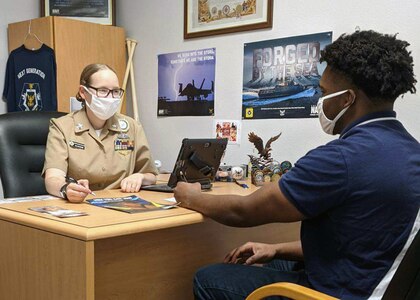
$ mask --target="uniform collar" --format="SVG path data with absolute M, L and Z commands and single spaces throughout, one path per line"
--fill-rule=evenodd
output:
M 93 128 L 87 116 L 86 109 L 87 108 L 82 108 L 82 109 L 74 113 L 74 115 L 75 133 L 79 133 L 84 131 L 88 131 L 91 127 L 93 130 Z M 117 113 L 105 122 L 104 128 L 110 131 L 114 131 L 119 132 L 123 131 L 120 126 L 120 120 L 124 119 L 122 115 L 121 115 Z
M 380 120 L 384 118 L 388 118 L 395 119 L 396 117 L 396 112 L 394 111 L 382 111 L 380 112 L 376 112 L 367 114 L 358 119 L 350 124 L 346 127 L 344 129 L 340 134 L 340 138 L 342 138 L 348 131 L 364 122 L 368 121 L 372 121 L 376 119 Z

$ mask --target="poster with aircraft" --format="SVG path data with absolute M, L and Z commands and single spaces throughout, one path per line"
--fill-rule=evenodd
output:
M 197 50 L 187 51 L 158 55 L 158 103 L 157 116 L 214 116 L 214 110 L 215 70 L 216 52 L 215 48 L 209 48 Z
M 325 62 L 320 64 L 320 53 L 323 48 L 332 42 L 332 32 L 321 33 L 248 43 L 244 44 L 243 90 L 242 95 L 242 119 L 305 118 L 318 117 L 316 106 L 320 94 L 319 81 L 326 66 Z

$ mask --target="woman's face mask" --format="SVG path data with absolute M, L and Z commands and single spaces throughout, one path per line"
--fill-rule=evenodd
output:
M 348 92 L 348 90 L 344 90 L 319 98 L 317 105 L 318 115 L 321 126 L 325 133 L 333 135 L 334 128 L 337 122 L 348 109 L 351 105 L 351 104 L 339 112 L 336 117 L 332 120 L 329 119 L 325 114 L 323 108 L 323 104 L 324 100 L 338 96 Z
M 84 86 L 83 85 L 84 88 L 92 97 L 91 103 L 89 105 L 88 101 L 84 101 L 89 108 L 94 114 L 97 117 L 102 120 L 106 120 L 113 116 L 118 110 L 121 100 L 121 98 L 104 98 L 98 97 L 94 94 L 93 94 Z

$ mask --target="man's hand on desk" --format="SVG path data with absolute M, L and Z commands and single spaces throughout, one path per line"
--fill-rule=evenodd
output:
M 177 202 L 180 202 L 180 206 L 187 208 L 191 208 L 192 201 L 199 198 L 201 193 L 201 187 L 200 183 L 194 183 L 178 182 L 176 187 L 174 189 L 174 197 L 176 198 Z

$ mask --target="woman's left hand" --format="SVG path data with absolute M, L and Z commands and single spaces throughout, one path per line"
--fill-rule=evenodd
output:
M 144 177 L 144 175 L 139 173 L 135 173 L 127 177 L 121 181 L 121 188 L 122 192 L 133 193 L 133 192 L 137 192 L 140 190 Z

